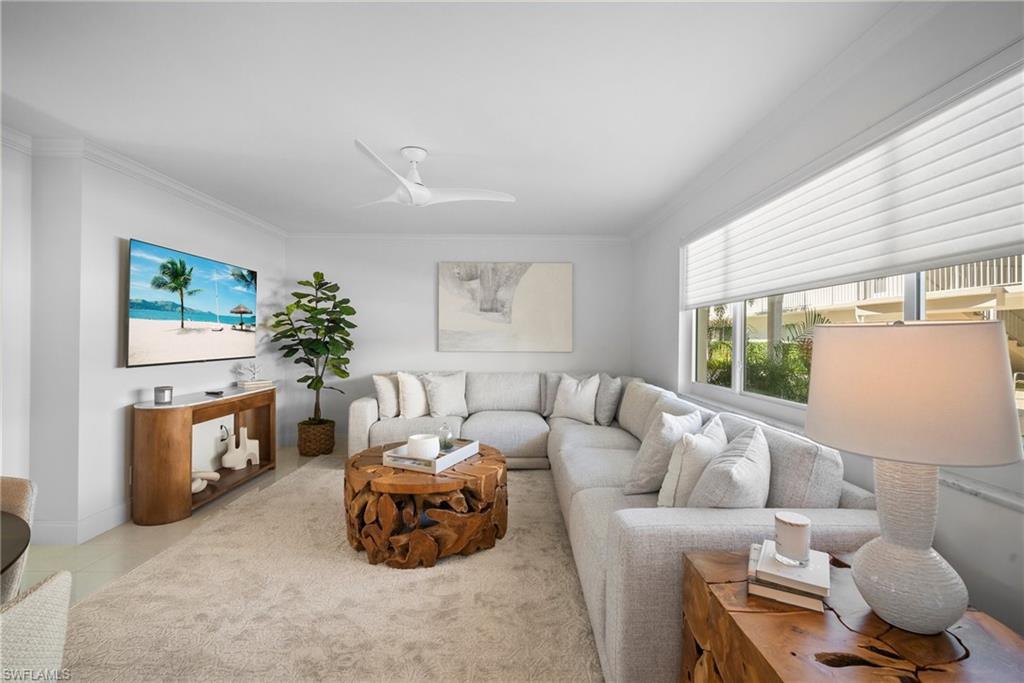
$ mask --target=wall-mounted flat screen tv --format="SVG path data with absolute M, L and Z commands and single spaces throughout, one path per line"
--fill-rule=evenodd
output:
M 256 343 L 257 273 L 253 270 L 132 239 L 129 248 L 128 326 L 127 363 L 128 367 L 247 358 L 255 357 Z

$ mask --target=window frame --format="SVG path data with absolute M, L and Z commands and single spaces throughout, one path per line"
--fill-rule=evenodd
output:
M 732 386 L 728 387 L 697 381 L 696 308 L 688 311 L 692 331 L 689 358 L 690 370 L 688 380 L 689 388 L 700 387 L 699 394 L 705 394 L 710 398 L 728 402 L 732 399 L 741 398 L 744 403 L 773 405 L 788 411 L 796 410 L 802 413 L 806 410 L 808 404 L 756 392 L 745 390 L 746 348 L 746 301 L 727 303 L 732 313 L 733 323 L 732 340 L 733 345 L 732 360 Z M 910 321 L 924 320 L 926 314 L 925 303 L 924 270 L 903 274 L 904 282 L 903 320 Z

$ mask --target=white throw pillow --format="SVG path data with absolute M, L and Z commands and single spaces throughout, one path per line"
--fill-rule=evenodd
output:
M 673 449 L 667 473 L 662 483 L 657 504 L 666 507 L 685 507 L 692 491 L 707 465 L 713 458 L 724 450 L 728 442 L 720 417 L 716 414 L 701 429 L 699 434 L 685 434 Z
M 612 377 L 605 373 L 601 373 L 595 408 L 595 419 L 599 425 L 607 426 L 611 424 L 616 414 L 623 391 L 623 379 L 618 377 Z
M 468 417 L 468 410 L 465 396 L 466 378 L 465 371 L 445 374 L 437 373 L 426 374 L 421 378 L 426 392 L 430 415 L 435 417 L 452 416 Z
M 425 388 L 419 376 L 403 372 L 398 372 L 400 416 L 404 418 L 414 418 L 428 415 L 428 403 Z
M 372 378 L 377 396 L 379 415 L 382 418 L 391 418 L 396 417 L 399 413 L 399 386 L 397 374 L 374 374 Z
M 771 462 L 767 442 L 760 427 L 755 426 L 740 435 L 730 442 L 723 451 L 709 462 L 689 497 L 687 507 L 722 508 L 763 508 L 767 501 L 770 484 Z
M 678 416 L 662 412 L 649 429 L 642 442 L 638 453 L 633 462 L 629 479 L 624 487 L 624 494 L 638 494 L 657 491 L 665 478 L 674 446 L 684 435 L 699 432 L 703 420 L 698 410 L 684 415 Z
M 565 417 L 589 424 L 595 424 L 595 402 L 600 380 L 599 375 L 594 375 L 586 379 L 578 380 L 566 374 L 562 374 L 559 383 L 551 417 Z

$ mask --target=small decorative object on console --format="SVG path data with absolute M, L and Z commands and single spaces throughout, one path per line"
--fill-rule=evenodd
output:
M 798 513 L 786 511 L 780 511 L 775 514 L 775 559 L 784 565 L 805 567 L 809 564 L 810 554 L 811 523 L 809 518 Z
M 218 481 L 220 478 L 220 473 L 213 471 L 193 471 L 192 474 L 191 491 L 193 494 L 204 490 L 210 481 Z
M 154 404 L 161 405 L 168 405 L 172 403 L 173 397 L 173 386 L 156 386 L 154 389 Z
M 237 470 L 245 468 L 249 462 L 254 466 L 259 464 L 259 444 L 258 440 L 248 438 L 247 427 L 241 427 L 239 431 L 239 437 L 237 445 L 233 439 L 229 442 L 228 450 L 222 457 L 222 466 L 226 468 Z

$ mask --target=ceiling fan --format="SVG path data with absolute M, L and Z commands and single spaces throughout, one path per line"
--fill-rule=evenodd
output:
M 392 203 L 408 206 L 421 207 L 443 203 L 469 201 L 483 201 L 516 202 L 515 196 L 506 193 L 482 189 L 460 188 L 428 188 L 423 184 L 418 169 L 418 164 L 425 160 L 428 154 L 426 149 L 415 146 L 401 147 L 402 156 L 411 164 L 408 171 L 404 177 L 389 166 L 365 144 L 356 138 L 354 145 L 395 178 L 400 183 L 393 193 L 384 198 L 357 206 L 359 208 L 375 204 Z

